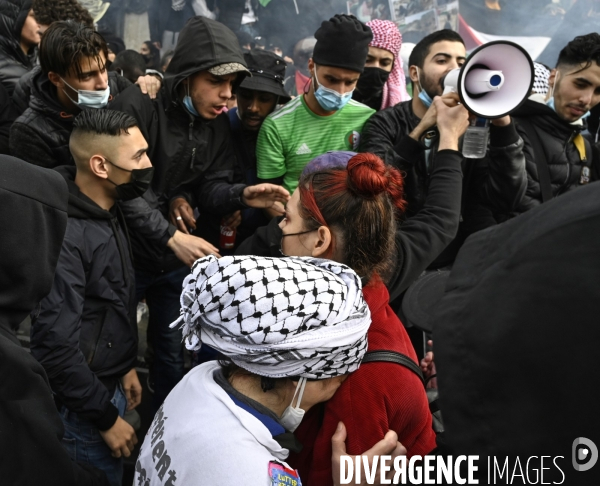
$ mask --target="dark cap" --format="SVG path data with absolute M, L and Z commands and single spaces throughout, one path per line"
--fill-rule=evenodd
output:
M 312 57 L 314 62 L 319 65 L 343 68 L 362 73 L 367 57 L 369 44 L 372 40 L 373 36 L 371 29 L 352 15 L 338 14 L 327 21 L 323 21 L 320 28 L 316 31 L 315 36 L 317 40 Z
M 291 98 L 285 91 L 283 86 L 285 75 L 286 63 L 281 57 L 274 53 L 260 49 L 254 49 L 244 53 L 244 57 L 252 76 L 244 79 L 239 87 L 243 88 L 275 94 L 280 97 L 280 103 L 287 103 Z
M 402 312 L 405 318 L 405 324 L 413 326 L 423 331 L 432 332 L 436 314 L 437 304 L 443 296 L 447 280 L 450 274 L 450 270 L 434 270 L 436 271 L 427 272 L 416 280 L 408 289 L 402 301 Z

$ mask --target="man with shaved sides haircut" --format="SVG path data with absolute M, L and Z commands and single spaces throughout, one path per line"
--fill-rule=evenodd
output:
M 582 134 L 587 128 L 586 118 L 590 115 L 590 110 L 600 102 L 600 33 L 592 33 L 577 37 L 567 44 L 560 52 L 556 66 L 551 72 L 549 80 L 550 89 L 546 95 L 534 94 L 514 113 L 518 128 L 525 143 L 525 149 L 528 181 L 525 196 L 515 212 L 504 216 L 508 217 L 531 209 L 555 197 L 598 179 L 599 156 L 596 148 L 587 141 Z
M 308 63 L 311 79 L 307 92 L 299 96 L 265 119 L 260 131 L 257 143 L 257 171 L 259 180 L 283 185 L 291 194 L 295 190 L 300 175 L 305 165 L 318 155 L 335 150 L 357 150 L 360 133 L 365 122 L 376 111 L 352 99 L 352 95 L 366 62 L 369 45 L 373 37 L 370 28 L 351 15 L 337 15 L 324 22 L 315 34 L 316 42 L 312 57 Z
M 466 59 L 466 50 L 463 40 L 457 32 L 446 29 L 432 33 L 421 40 L 414 48 L 409 59 L 409 71 L 414 93 L 413 99 L 378 112 L 366 124 L 361 137 L 360 151 L 375 153 L 387 163 L 405 172 L 405 195 L 408 205 L 406 214 L 410 218 L 423 209 L 430 185 L 430 177 L 433 172 L 440 138 L 437 126 L 437 112 L 433 99 L 440 95 L 447 105 L 454 106 L 459 102 L 458 94 L 452 93 L 443 96 L 443 79 L 451 70 L 461 67 Z M 461 224 L 457 238 L 440 256 L 432 266 L 437 267 L 451 264 L 462 242 L 468 234 L 496 223 L 494 213 L 500 211 L 512 211 L 519 203 L 526 189 L 525 162 L 523 152 L 523 144 L 509 115 L 492 121 L 488 152 L 486 158 L 473 160 L 463 159 L 463 180 Z
M 46 370 L 65 428 L 63 443 L 73 460 L 94 466 L 105 472 L 112 486 L 120 486 L 122 478 L 122 457 L 130 455 L 137 441 L 133 428 L 122 418 L 126 410 L 132 410 L 140 403 L 142 390 L 134 367 L 137 355 L 137 334 L 134 274 L 129 240 L 123 218 L 115 202 L 141 196 L 149 187 L 154 170 L 147 155 L 148 145 L 134 118 L 126 114 L 110 110 L 84 110 L 74 119 L 70 145 L 75 165 L 56 168 L 65 179 L 69 190 L 68 223 L 50 294 L 42 300 L 38 311 L 32 317 L 31 352 Z

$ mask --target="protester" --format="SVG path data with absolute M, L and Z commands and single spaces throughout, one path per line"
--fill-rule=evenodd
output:
M 404 102 L 375 114 L 366 124 L 361 138 L 360 151 L 375 153 L 387 163 L 406 173 L 406 184 L 407 216 L 410 217 L 420 210 L 427 195 L 433 161 L 437 148 L 439 137 L 436 121 L 436 110 L 431 98 L 443 94 L 442 78 L 451 70 L 458 68 L 464 63 L 466 55 L 465 47 L 461 37 L 453 31 L 441 30 L 429 35 L 417 44 L 410 56 L 410 74 L 415 95 L 411 101 Z M 465 178 L 461 229 L 455 242 L 436 260 L 435 267 L 451 264 L 461 243 L 468 234 L 496 223 L 491 208 L 499 210 L 510 210 L 518 205 L 525 191 L 526 182 L 523 144 L 509 115 L 492 121 L 488 154 L 485 159 L 464 161 L 465 169 Z
M 561 50 L 556 67 L 552 72 L 549 79 L 550 88 L 546 94 L 533 94 L 514 114 L 519 132 L 525 143 L 525 154 L 527 170 L 527 190 L 521 202 L 515 210 L 498 216 L 501 221 L 512 215 L 522 213 L 552 198 L 577 188 L 599 178 L 600 154 L 592 150 L 592 146 L 581 134 L 587 127 L 585 120 L 590 110 L 600 102 L 600 34 L 594 33 L 574 39 Z
M 287 78 L 284 83 L 284 87 L 287 93 L 294 97 L 305 94 L 307 92 L 311 78 L 310 72 L 308 66 L 308 61 L 312 58 L 314 47 L 317 40 L 313 37 L 309 37 L 301 40 L 296 43 L 293 52 L 293 65 L 292 69 L 288 69 Z
M 167 52 L 162 56 L 161 61 L 161 71 L 165 74 L 174 54 L 174 50 L 173 52 L 172 50 Z
M 160 58 L 160 50 L 154 45 L 149 41 L 145 41 L 140 48 L 139 52 L 143 57 L 145 61 L 146 65 L 146 69 L 150 69 L 160 71 L 161 67 Z
M 277 55 L 268 51 L 255 49 L 243 54 L 252 76 L 244 78 L 236 92 L 237 98 L 237 108 L 230 109 L 228 113 L 231 129 L 231 134 L 237 162 L 236 181 L 251 185 L 258 183 L 256 164 L 256 147 L 259 131 L 265 119 L 279 105 L 287 103 L 291 99 L 283 87 L 286 67 L 285 62 Z M 236 212 L 225 222 L 226 226 L 236 230 L 236 246 L 254 233 L 257 228 L 268 224 L 268 220 L 261 209 L 248 208 Z M 198 230 L 197 234 L 211 242 L 215 246 L 219 245 L 221 217 L 201 214 L 197 226 Z M 171 222 L 175 224 L 175 217 L 172 213 Z
M 426 204 L 422 211 L 396 229 L 396 222 L 404 208 L 402 178 L 396 170 L 385 166 L 375 155 L 346 152 L 331 152 L 315 158 L 305 169 L 298 186 L 286 208 L 286 215 L 278 228 L 273 222 L 240 247 L 238 254 L 308 256 L 331 259 L 345 263 L 359 274 L 364 284 L 363 293 L 370 308 L 373 321 L 369 330 L 369 351 L 390 350 L 402 353 L 416 362 L 417 357 L 405 329 L 388 304 L 391 293 L 394 299 L 407 288 L 455 236 L 460 212 L 461 172 L 458 139 L 468 125 L 468 114 L 462 106 L 449 107 L 438 97 L 435 101 L 440 116 L 441 150 L 437 154 Z M 348 432 L 348 454 L 357 454 L 383 437 L 388 429 L 394 430 L 403 444 L 409 444 L 407 456 L 428 454 L 437 446 L 423 384 L 412 371 L 393 363 L 369 363 L 350 376 L 323 409 L 308 413 L 296 434 L 304 447 L 301 454 L 289 459 L 308 484 L 330 485 L 332 473 L 328 459 L 331 455 L 329 440 L 339 420 L 345 423 Z
M 232 145 L 228 118 L 223 109 L 235 86 L 248 71 L 235 35 L 221 23 L 201 17 L 194 17 L 186 24 L 165 77 L 165 83 L 155 100 L 151 100 L 135 87 L 130 87 L 110 106 L 135 116 L 150 146 L 149 154 L 157 173 L 151 188 L 145 195 L 123 206 L 131 233 L 135 259 L 138 301 L 145 296 L 150 312 L 150 327 L 154 336 L 155 357 L 152 372 L 155 384 L 154 405 L 157 409 L 169 392 L 183 376 L 183 356 L 180 331 L 168 328 L 178 315 L 181 284 L 193 262 L 206 255 L 219 253 L 218 249 L 204 239 L 187 234 L 195 229 L 194 209 L 221 217 L 247 207 L 267 207 L 287 201 L 289 196 L 285 190 L 273 185 L 248 186 L 234 183 L 235 155 Z M 169 210 L 175 214 L 176 225 L 168 223 Z
M 373 32 L 373 39 L 370 44 L 364 71 L 360 77 L 353 95 L 354 99 L 376 110 L 384 109 L 395 105 L 401 102 L 410 100 L 406 87 L 405 76 L 400 55 L 400 51 L 402 43 L 402 36 L 392 21 L 375 19 L 366 23 Z
M 15 101 L 18 106 L 29 106 L 13 125 L 10 134 L 10 154 L 37 165 L 50 168 L 73 163 L 68 145 L 74 118 L 82 109 L 89 108 L 100 109 L 106 107 L 109 101 L 131 85 L 127 79 L 113 72 L 107 72 L 107 46 L 102 36 L 89 27 L 72 21 L 60 21 L 52 24 L 45 33 L 40 48 L 40 68 L 35 69 L 24 79 L 15 92 Z M 137 81 L 144 82 L 156 81 L 154 77 L 150 76 Z
M 368 27 L 351 15 L 337 15 L 324 22 L 315 34 L 317 40 L 312 58 L 308 63 L 312 81 L 307 93 L 294 99 L 283 109 L 269 116 L 261 128 L 257 145 L 257 173 L 261 180 L 281 184 L 292 194 L 297 185 L 299 177 L 305 165 L 315 157 L 329 150 L 351 150 L 357 148 L 359 135 L 365 122 L 374 111 L 350 98 L 360 75 L 363 71 L 372 34 Z
M 109 110 L 85 110 L 75 119 L 70 145 L 77 168 L 59 168 L 69 187 L 69 199 L 67 228 L 50 293 L 41 302 L 39 310 L 32 318 L 31 351 L 47 372 L 66 430 L 63 442 L 73 460 L 92 465 L 104 471 L 112 486 L 121 485 L 123 456 L 128 458 L 137 440 L 133 428 L 122 418 L 126 410 L 132 410 L 140 403 L 142 390 L 134 366 L 137 356 L 137 337 L 135 287 L 131 253 L 123 217 L 115 205 L 116 201 L 138 197 L 149 185 L 153 170 L 146 154 L 148 146 L 134 119 L 126 114 Z
M 32 69 L 35 61 L 36 53 L 36 48 L 40 41 L 40 28 L 35 18 L 32 8 L 32 0 L 0 0 L 0 81 L 11 96 L 20 77 Z
M 76 0 L 33 0 L 32 8 L 34 13 L 35 19 L 39 25 L 40 34 L 43 34 L 52 23 L 56 21 L 73 20 L 79 23 L 82 23 L 91 28 L 95 27 L 93 19 L 87 10 Z
M 0 222 L 7 238 L 2 239 L 2 257 L 0 261 L 0 351 L 0 423 L 2 424 L 0 474 L 3 484 L 18 485 L 44 484 L 50 486 L 108 486 L 105 475 L 98 470 L 75 463 L 61 444 L 64 428 L 54 402 L 47 375 L 42 367 L 20 343 L 14 332 L 29 313 L 50 290 L 67 223 L 67 189 L 63 178 L 54 171 L 45 170 L 7 156 L 0 156 Z
M 107 59 L 111 62 L 113 62 L 117 55 L 122 52 L 126 49 L 124 41 L 119 37 L 109 31 L 101 31 L 100 33 L 105 40 L 107 45 L 108 55 Z
M 118 73 L 132 83 L 135 83 L 140 76 L 144 76 L 146 69 L 146 62 L 141 54 L 133 50 L 125 50 L 118 54 L 111 63 L 109 71 L 113 71 Z
M 595 409 L 581 406 L 589 399 L 590 384 L 600 379 L 596 350 L 600 337 L 596 280 L 600 264 L 599 254 L 589 245 L 600 237 L 600 184 L 589 184 L 496 227 L 472 236 L 461 249 L 442 295 L 433 294 L 421 302 L 434 316 L 434 341 L 447 448 L 441 454 L 477 454 L 480 458 L 479 484 L 489 484 L 486 468 L 488 459 L 503 467 L 508 456 L 507 474 L 495 484 L 515 484 L 519 468 L 514 458 L 519 457 L 524 471 L 528 458 L 535 456 L 527 465 L 532 483 L 535 467 L 547 483 L 577 485 L 600 484 L 600 470 L 597 465 L 589 470 L 577 467 L 585 450 L 575 442 L 578 437 L 600 443 L 600 423 Z M 594 450 L 587 446 L 587 465 L 593 464 Z M 553 457 L 540 465 L 538 458 Z M 568 356 L 568 364 L 556 356 Z
M 194 12 L 191 0 L 149 0 L 148 16 L 151 41 L 155 46 L 164 51 L 175 49 L 177 44 L 180 32 L 188 20 L 194 16 Z
M 194 368 L 175 388 L 157 413 L 142 447 L 136 467 L 135 481 L 147 485 L 170 484 L 213 485 L 222 482 L 225 473 L 228 484 L 264 484 L 271 483 L 300 484 L 299 475 L 284 462 L 290 451 L 300 446 L 291 433 L 298 425 L 306 411 L 316 404 L 330 398 L 347 376 L 359 367 L 367 346 L 366 337 L 371 315 L 362 297 L 360 278 L 346 266 L 329 261 L 309 258 L 287 260 L 252 257 L 224 257 L 219 260 L 210 256 L 196 262 L 185 281 L 181 298 L 182 314 L 176 325 L 181 325 L 186 345 L 190 350 L 197 350 L 202 342 L 209 344 L 226 357 L 221 363 L 213 361 Z M 234 458 L 236 467 L 227 467 Z

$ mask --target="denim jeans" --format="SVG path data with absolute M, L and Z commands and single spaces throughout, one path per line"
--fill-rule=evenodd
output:
M 148 334 L 154 348 L 154 357 L 151 372 L 154 384 L 153 408 L 156 412 L 173 387 L 182 379 L 184 372 L 184 362 L 181 329 L 172 329 L 168 327 L 180 316 L 180 298 L 183 280 L 190 272 L 189 267 L 183 267 L 167 273 L 156 273 L 141 271 L 136 271 L 136 297 L 138 301 L 145 297 L 149 310 Z
M 110 449 L 101 436 L 97 427 L 87 420 L 82 418 L 76 413 L 70 411 L 63 405 L 60 413 L 65 429 L 64 436 L 62 442 L 73 460 L 85 464 L 93 466 L 105 472 L 111 486 L 121 486 L 123 473 L 123 458 L 113 458 Z M 119 382 L 111 401 L 117 408 L 122 418 L 125 412 L 127 401 Z

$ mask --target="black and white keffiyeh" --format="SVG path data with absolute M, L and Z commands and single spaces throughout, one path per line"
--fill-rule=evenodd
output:
M 544 65 L 540 63 L 534 62 L 534 81 L 532 89 L 534 93 L 545 95 L 548 93 L 549 87 L 549 78 L 551 73 L 549 69 Z
M 171 327 L 181 325 L 185 346 L 191 350 L 197 350 L 203 342 L 226 355 L 237 365 L 255 374 L 274 378 L 298 376 L 317 379 L 323 379 L 355 371 L 359 366 L 367 347 L 367 332 L 371 322 L 370 311 L 363 298 L 361 280 L 349 267 L 332 261 L 307 257 L 278 259 L 249 256 L 227 256 L 220 259 L 210 256 L 199 260 L 192 266 L 192 272 L 184 281 L 181 299 L 181 316 Z

